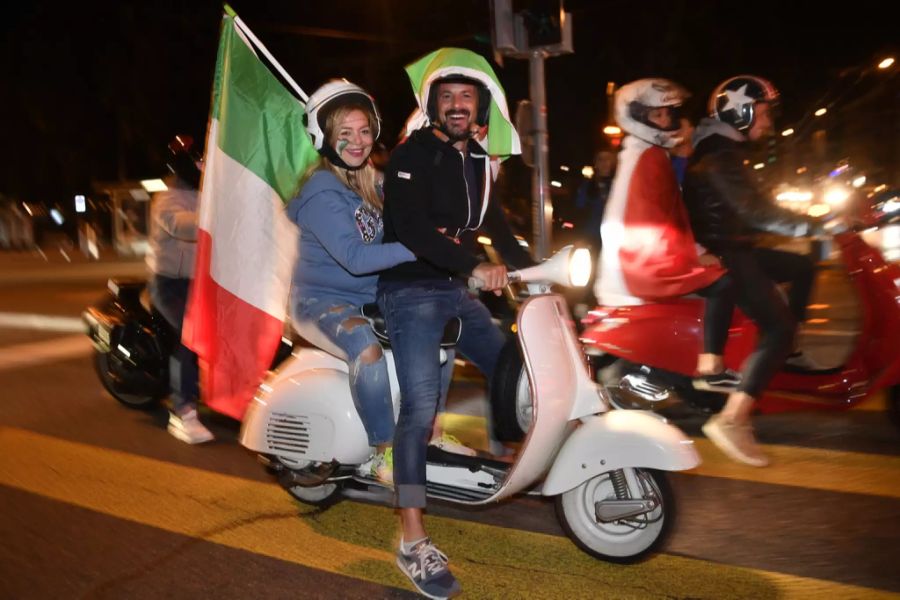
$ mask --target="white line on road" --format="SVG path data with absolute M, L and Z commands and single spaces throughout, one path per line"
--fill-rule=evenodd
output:
M 70 333 L 75 332 L 86 333 L 86 326 L 80 318 L 56 316 L 37 314 L 0 312 L 0 327 L 54 331 Z
M 53 360 L 65 359 L 87 354 L 92 350 L 92 344 L 86 335 L 73 335 L 43 341 L 20 344 L 0 349 L 0 371 L 25 367 Z

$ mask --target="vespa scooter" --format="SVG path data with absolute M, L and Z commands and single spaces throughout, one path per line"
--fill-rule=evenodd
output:
M 541 265 L 510 273 L 510 279 L 529 282 L 533 295 L 522 304 L 517 318 L 518 340 L 532 391 L 534 421 L 512 464 L 484 456 L 462 456 L 429 446 L 427 458 L 427 492 L 430 497 L 467 506 L 486 505 L 523 493 L 555 497 L 559 518 L 567 534 L 583 550 L 596 557 L 617 562 L 633 562 L 661 545 L 675 516 L 672 494 L 663 472 L 691 469 L 701 462 L 690 440 L 678 429 L 648 411 L 611 411 L 607 392 L 591 379 L 584 355 L 573 328 L 568 307 L 561 295 L 550 293 L 550 282 L 571 284 L 570 274 L 587 283 L 591 267 L 590 252 L 567 247 Z M 241 430 L 240 443 L 257 454 L 292 496 L 304 503 L 323 504 L 342 497 L 387 501 L 390 494 L 359 468 L 373 453 L 351 398 L 346 361 L 320 350 L 301 348 L 264 383 L 249 407 Z M 400 395 L 391 350 L 386 350 L 396 415 Z
M 802 409 L 845 409 L 857 404 L 880 390 L 887 389 L 890 412 L 895 421 L 900 409 L 900 266 L 886 262 L 880 252 L 867 244 L 856 231 L 846 230 L 833 236 L 858 299 L 862 315 L 862 328 L 844 366 L 818 371 L 781 370 L 774 378 L 758 406 L 763 413 Z M 585 328 L 581 334 L 581 341 L 600 366 L 601 377 L 610 385 L 617 385 L 620 393 L 613 396 L 620 408 L 652 408 L 664 406 L 675 396 L 704 411 L 716 410 L 724 400 L 724 395 L 693 390 L 690 379 L 702 338 L 702 299 L 689 297 L 669 300 L 665 302 L 624 307 L 597 306 L 583 321 Z M 726 367 L 738 368 L 752 351 L 756 334 L 755 324 L 736 310 L 724 355 Z

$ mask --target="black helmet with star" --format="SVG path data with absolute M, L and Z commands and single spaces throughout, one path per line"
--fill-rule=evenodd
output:
M 715 89 L 710 98 L 708 108 L 711 117 L 728 124 L 740 131 L 745 131 L 752 126 L 756 114 L 755 107 L 756 103 L 763 102 L 775 104 L 779 101 L 780 96 L 778 91 L 771 82 L 758 76 L 748 75 L 740 75 L 726 80 Z

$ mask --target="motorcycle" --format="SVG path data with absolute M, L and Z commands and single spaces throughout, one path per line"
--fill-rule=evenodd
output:
M 592 266 L 589 252 L 567 248 L 540 265 L 510 273 L 510 279 L 527 282 L 533 294 L 521 305 L 517 318 L 517 341 L 523 355 L 534 404 L 534 421 L 511 465 L 489 455 L 463 456 L 429 446 L 427 453 L 427 496 L 466 506 L 482 506 L 524 493 L 554 497 L 562 527 L 578 547 L 595 557 L 618 562 L 631 562 L 655 550 L 664 541 L 675 515 L 673 499 L 664 471 L 686 470 L 699 465 L 699 457 L 690 440 L 681 431 L 649 411 L 611 411 L 607 391 L 592 380 L 564 298 L 550 291 L 550 283 L 586 283 Z M 351 397 L 347 363 L 338 356 L 316 349 L 300 348 L 260 387 L 245 416 L 239 442 L 255 453 L 295 499 L 312 505 L 326 505 L 343 497 L 389 502 L 390 494 L 361 467 L 373 453 Z M 396 416 L 399 394 L 392 352 L 385 348 Z
M 165 319 L 152 305 L 146 292 L 146 281 L 137 279 L 108 279 L 106 296 L 83 311 L 82 316 L 94 348 L 93 363 L 102 385 L 115 399 L 128 408 L 145 410 L 153 407 L 170 392 L 169 373 L 169 360 L 177 342 L 177 333 Z M 292 341 L 283 337 L 272 366 L 283 361 L 292 351 Z
M 692 389 L 691 378 L 703 333 L 702 322 L 703 298 L 681 297 L 657 303 L 623 307 L 596 307 L 585 319 L 580 341 L 599 366 L 600 378 L 620 391 L 612 396 L 620 408 L 656 409 L 670 405 L 677 397 L 687 404 L 705 412 L 719 410 L 725 395 Z M 803 371 L 786 367 L 775 376 L 758 405 L 759 411 L 768 413 L 802 409 L 847 409 L 881 390 L 887 390 L 890 415 L 900 427 L 900 352 L 896 343 L 900 336 L 900 266 L 886 262 L 880 252 L 866 243 L 858 232 L 848 229 L 832 236 L 857 295 L 862 315 L 862 326 L 853 349 L 842 366 L 820 371 Z M 739 311 L 735 311 L 724 356 L 726 367 L 739 368 L 754 347 L 756 332 L 754 324 Z

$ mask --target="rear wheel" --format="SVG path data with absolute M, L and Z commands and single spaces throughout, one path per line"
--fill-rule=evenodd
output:
M 166 394 L 165 390 L 151 389 L 143 394 L 126 393 L 121 391 L 121 386 L 117 375 L 111 363 L 112 359 L 109 352 L 94 352 L 94 367 L 103 386 L 115 399 L 125 406 L 132 409 L 146 410 L 154 407 Z
M 627 468 L 603 473 L 556 497 L 556 512 L 564 530 L 579 548 L 597 558 L 613 562 L 628 563 L 640 560 L 661 547 L 671 529 L 675 516 L 674 496 L 665 475 L 660 471 L 636 468 Z M 629 499 L 645 501 L 648 511 L 609 522 L 602 521 L 598 515 L 601 511 L 600 504 L 604 501 L 620 501 Z
M 340 488 L 338 483 L 325 483 L 314 486 L 303 486 L 292 482 L 291 473 L 311 470 L 315 468 L 317 464 L 310 461 L 297 461 L 281 457 L 275 457 L 280 467 L 275 469 L 279 484 L 295 499 L 302 503 L 320 507 L 330 506 L 337 502 Z

